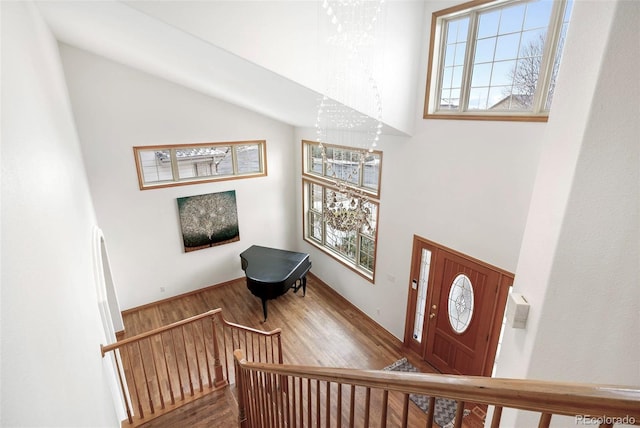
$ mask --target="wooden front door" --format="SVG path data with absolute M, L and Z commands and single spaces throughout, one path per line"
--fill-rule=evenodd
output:
M 513 281 L 513 275 L 500 269 L 419 237 L 414 237 L 414 246 L 405 335 L 405 344 L 423 356 L 424 360 L 443 373 L 452 374 L 491 376 L 509 287 Z

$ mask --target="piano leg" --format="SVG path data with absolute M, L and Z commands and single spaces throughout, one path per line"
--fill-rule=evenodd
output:
M 266 322 L 267 318 L 267 299 L 263 298 L 262 299 L 262 305 L 263 309 L 264 321 L 262 322 Z
M 304 277 L 299 278 L 296 282 L 293 287 L 294 293 L 298 293 L 297 292 L 302 286 L 303 290 L 303 296 L 306 296 L 306 275 L 302 276 Z

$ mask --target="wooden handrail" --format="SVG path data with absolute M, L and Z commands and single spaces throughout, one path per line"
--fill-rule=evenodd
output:
M 222 322 L 228 326 L 252 333 L 267 336 L 269 336 L 281 333 L 281 327 L 267 332 L 227 321 L 221 314 L 223 309 L 218 308 L 170 324 L 118 341 L 112 344 L 100 346 L 103 358 L 107 352 L 117 349 L 127 344 L 136 342 L 149 337 L 155 336 L 173 329 L 176 329 L 184 325 L 189 324 L 202 319 L 220 314 Z
M 467 402 L 539 412 L 543 414 L 549 414 L 570 416 L 587 415 L 591 417 L 624 418 L 634 424 L 640 425 L 640 390 L 628 386 L 602 385 L 534 380 L 501 379 L 482 377 L 413 373 L 373 370 L 363 370 L 309 366 L 256 363 L 245 361 L 242 350 L 236 350 L 234 354 L 238 367 L 245 370 L 281 376 L 316 380 L 403 393 L 412 393 L 452 399 L 461 402 Z
M 253 361 L 282 363 L 281 328 L 266 332 L 226 321 L 222 315 L 222 310 L 218 308 L 108 345 L 100 345 L 102 357 L 111 352 L 117 372 L 127 415 L 128 424 L 135 425 L 149 420 L 225 386 L 232 382 L 234 374 L 229 370 L 233 350 L 237 348 L 244 349 Z

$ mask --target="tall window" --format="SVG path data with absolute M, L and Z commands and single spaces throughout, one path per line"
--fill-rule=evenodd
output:
M 432 27 L 425 107 L 425 118 L 516 120 L 546 121 L 553 95 L 573 0 L 520 0 L 500 1 L 477 0 L 451 8 L 435 12 L 432 17 Z
M 231 142 L 217 143 L 204 143 L 184 145 L 142 146 L 133 147 L 138 176 L 140 189 L 146 189 L 231 179 L 236 178 L 245 178 L 266 175 L 266 141 L 254 141 Z
M 302 141 L 303 163 L 304 239 L 371 281 L 374 282 L 380 181 L 382 155 L 381 151 L 367 152 L 361 164 L 361 152 L 353 148 L 324 144 L 326 161 L 323 163 L 322 152 L 317 142 Z M 366 196 L 366 200 L 363 204 L 369 213 L 367 221 L 357 230 L 341 230 L 325 216 L 325 212 L 332 203 L 336 206 L 347 206 L 350 202 L 349 196 L 336 185 L 336 179 L 344 183 L 350 188 Z

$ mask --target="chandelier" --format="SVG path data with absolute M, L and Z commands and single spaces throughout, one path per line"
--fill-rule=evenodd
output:
M 376 25 L 381 14 L 383 0 L 338 0 L 334 1 L 324 0 L 322 6 L 331 23 L 332 33 L 327 39 L 331 58 L 325 63 L 333 67 L 327 74 L 330 78 L 327 91 L 320 101 L 315 126 L 323 164 L 328 176 L 332 179 L 335 190 L 327 190 L 323 202 L 323 217 L 326 224 L 339 231 L 348 232 L 359 231 L 365 226 L 372 230 L 371 210 L 367 193 L 356 185 L 363 175 L 367 152 L 373 152 L 382 131 L 382 106 L 378 87 L 372 73 L 373 46 Z M 352 148 L 349 159 L 337 159 L 328 157 L 324 142 Z

